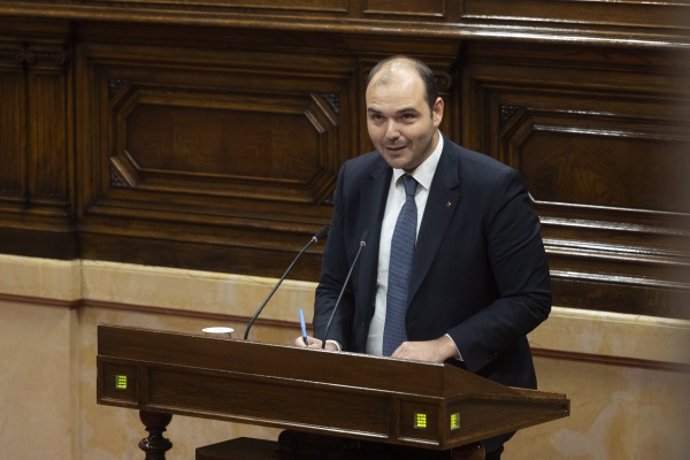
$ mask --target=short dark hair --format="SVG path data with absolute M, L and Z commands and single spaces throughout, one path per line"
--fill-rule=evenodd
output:
M 438 96 L 438 87 L 432 71 L 426 64 L 419 60 L 405 55 L 394 55 L 380 61 L 370 70 L 366 82 L 367 89 L 375 75 L 381 71 L 384 66 L 394 60 L 404 60 L 409 62 L 421 78 L 425 88 L 426 98 L 431 111 L 433 112 L 434 105 Z

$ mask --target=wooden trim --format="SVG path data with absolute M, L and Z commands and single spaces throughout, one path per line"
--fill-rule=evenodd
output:
M 81 302 L 80 307 L 96 308 L 152 314 L 156 314 L 168 316 L 174 316 L 215 321 L 246 323 L 251 317 L 247 316 L 183 310 L 172 308 L 146 306 L 105 301 L 91 300 L 86 299 Z M 260 325 L 281 328 L 290 328 L 297 331 L 299 326 L 297 321 L 290 321 L 278 320 L 267 318 L 261 318 L 257 320 Z
M 76 309 L 80 308 L 82 304 L 82 300 L 66 300 L 32 296 L 21 295 L 2 293 L 0 293 L 0 302 L 11 302 L 53 307 L 72 309 Z
M 245 323 L 249 320 L 249 316 L 193 311 L 189 311 L 171 308 L 148 306 L 96 300 L 80 299 L 71 301 L 32 296 L 19 295 L 0 293 L 0 302 L 11 302 L 43 306 L 65 308 L 72 310 L 87 308 L 96 308 L 152 314 L 219 321 Z M 298 322 L 262 318 L 257 320 L 260 325 L 281 328 L 290 328 L 298 330 Z
M 690 45 L 685 38 L 682 28 L 657 31 L 626 24 L 615 31 L 603 30 L 600 24 L 577 24 L 571 25 L 546 21 L 530 23 L 526 26 L 519 24 L 501 24 L 477 22 L 473 19 L 459 22 L 389 20 L 385 21 L 345 17 L 338 14 L 334 16 L 297 16 L 237 13 L 233 11 L 212 11 L 180 9 L 156 10 L 152 12 L 143 9 L 74 5 L 30 5 L 18 3 L 0 6 L 0 15 L 60 20 L 125 22 L 149 24 L 168 24 L 188 26 L 229 27 L 244 29 L 269 29 L 273 30 L 377 35 L 443 39 L 487 39 L 534 43 L 554 43 L 617 47 L 631 46 L 660 49 L 688 49 Z
M 690 373 L 690 364 L 651 360 L 612 356 L 575 352 L 537 348 L 532 348 L 534 357 L 600 364 L 611 366 L 619 366 L 682 373 Z
M 248 316 L 182 310 L 171 308 L 147 306 L 105 301 L 82 299 L 71 301 L 0 293 L 0 301 L 13 302 L 72 309 L 89 308 L 96 308 L 152 314 L 229 322 L 245 323 L 249 320 Z M 600 364 L 610 366 L 618 366 L 679 373 L 690 373 L 690 364 L 604 355 L 539 348 L 532 348 L 533 356 L 541 358 Z M 265 318 L 261 318 L 256 321 L 262 326 L 297 329 L 297 322 Z

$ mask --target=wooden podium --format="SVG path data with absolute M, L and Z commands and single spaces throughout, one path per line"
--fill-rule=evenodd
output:
M 285 428 L 301 432 L 323 434 L 351 439 L 442 450 L 464 446 L 490 437 L 566 416 L 569 412 L 569 401 L 564 395 L 503 386 L 451 365 L 408 361 L 342 352 L 333 352 L 188 334 L 120 327 L 98 326 L 98 351 L 97 402 L 102 404 L 139 409 L 141 418 L 151 435 L 139 444 L 148 459 L 162 459 L 172 443 L 161 436 L 172 414 L 179 414 Z

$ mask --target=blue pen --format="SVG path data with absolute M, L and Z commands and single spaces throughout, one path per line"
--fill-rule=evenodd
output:
M 305 345 L 308 345 L 306 327 L 304 315 L 304 311 L 301 307 L 299 310 L 299 316 L 300 322 L 303 341 L 304 341 Z

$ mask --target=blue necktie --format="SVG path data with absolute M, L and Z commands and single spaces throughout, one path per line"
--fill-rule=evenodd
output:
M 397 348 L 403 342 L 407 339 L 405 321 L 408 297 L 408 291 L 416 240 L 417 218 L 417 209 L 415 199 L 415 194 L 417 183 L 413 176 L 405 175 L 403 179 L 406 196 L 406 200 L 400 211 L 394 230 L 391 245 L 386 307 L 386 314 L 383 338 L 383 356 L 390 356 Z

